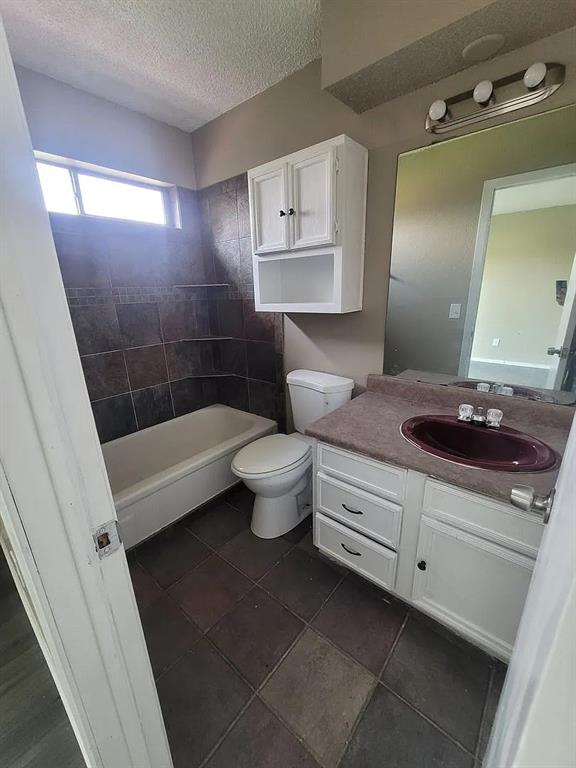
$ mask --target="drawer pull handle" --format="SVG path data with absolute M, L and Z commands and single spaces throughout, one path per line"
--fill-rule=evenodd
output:
M 349 548 L 343 543 L 341 543 L 342 548 L 348 553 L 354 556 L 362 556 L 360 552 L 355 551 Z
M 425 571 L 427 567 L 427 565 L 426 561 L 422 560 L 417 563 L 418 570 Z
M 343 502 L 342 506 L 348 513 L 356 515 L 361 515 L 365 514 L 362 511 L 353 509 L 349 507 L 345 504 Z

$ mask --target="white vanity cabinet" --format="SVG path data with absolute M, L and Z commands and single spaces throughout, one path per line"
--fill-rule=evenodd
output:
M 529 585 L 543 530 L 541 519 L 511 506 L 424 476 L 420 473 L 386 464 L 322 443 L 318 443 L 315 470 L 314 508 L 315 512 L 314 530 L 315 542 L 321 551 L 402 598 L 500 658 L 507 660 L 511 653 Z
M 407 471 L 321 443 L 317 447 L 314 505 L 315 512 L 314 531 L 315 542 L 321 551 L 348 566 L 379 585 L 391 590 L 395 590 L 405 488 Z
M 251 170 L 248 174 L 256 310 L 267 311 L 343 313 L 361 309 L 362 301 L 367 170 L 367 149 L 343 135 Z

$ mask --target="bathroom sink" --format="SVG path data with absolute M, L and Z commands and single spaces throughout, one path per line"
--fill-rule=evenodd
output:
M 407 419 L 401 426 L 401 433 L 411 443 L 427 453 L 445 460 L 471 467 L 509 472 L 536 472 L 550 469 L 558 462 L 555 452 L 543 442 L 529 435 L 505 426 L 497 430 L 460 421 L 455 416 L 437 415 L 424 415 Z

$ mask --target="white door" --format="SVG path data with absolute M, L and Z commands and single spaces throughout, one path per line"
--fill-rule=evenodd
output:
M 0 506 L 2 545 L 88 767 L 93 768 L 171 768 L 172 762 L 123 547 L 119 546 L 101 559 L 94 536 L 99 527 L 117 518 L 90 407 L 20 97 L 3 27 L 0 21 L 0 101 L 3 107 L 0 136 L 3 157 L 0 167 L 0 361 L 1 428 L 0 433 Z
M 414 602 L 428 612 L 451 625 L 502 658 L 509 658 L 520 620 L 535 561 L 528 557 L 423 515 L 421 522 L 413 590 Z
M 548 353 L 551 357 L 551 366 L 546 387 L 557 390 L 561 390 L 573 342 L 574 335 L 576 331 L 576 253 L 575 255 L 569 279 L 557 333 L 553 346 L 548 349 Z
M 287 179 L 286 164 L 282 164 L 268 171 L 249 176 L 249 188 L 253 246 L 254 252 L 259 254 L 285 250 L 289 249 L 289 236 L 287 194 Z
M 576 421 L 574 421 L 562 463 L 549 523 L 545 529 L 508 673 L 499 706 L 484 766 L 489 768 L 573 768 L 576 764 L 576 451 Z
M 289 164 L 291 194 L 290 198 L 289 215 L 292 248 L 308 248 L 333 243 L 335 234 L 334 209 L 334 150 L 330 149 Z

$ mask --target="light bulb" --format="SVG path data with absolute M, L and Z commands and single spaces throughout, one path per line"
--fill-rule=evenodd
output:
M 443 100 L 436 100 L 430 105 L 429 109 L 428 114 L 431 120 L 436 121 L 440 121 L 448 115 L 448 108 L 446 102 Z
M 478 83 L 474 89 L 473 94 L 473 98 L 475 102 L 482 106 L 486 106 L 490 101 L 493 95 L 494 91 L 493 83 L 487 79 Z
M 546 64 L 541 61 L 530 66 L 525 72 L 523 80 L 525 86 L 529 89 L 533 89 L 538 87 L 544 82 L 547 72 Z

